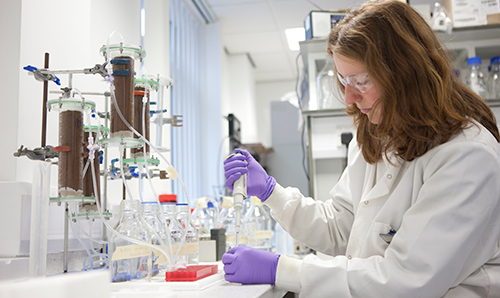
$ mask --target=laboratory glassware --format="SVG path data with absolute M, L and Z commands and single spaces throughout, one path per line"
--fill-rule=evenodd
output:
M 219 221 L 222 228 L 226 229 L 226 251 L 235 246 L 236 242 L 235 225 L 235 212 L 234 205 L 233 201 L 234 201 L 233 197 L 225 196 L 222 201 L 221 210 L 219 217 Z M 241 244 L 245 242 L 241 234 L 239 240 Z
M 163 243 L 163 239 L 166 239 L 165 235 L 166 231 L 160 220 L 158 216 L 159 208 L 157 202 L 142 202 L 142 219 L 144 223 L 146 229 L 149 229 L 150 239 L 150 244 L 158 246 Z M 151 276 L 156 276 L 159 271 L 157 261 L 160 255 L 158 251 L 152 251 L 148 257 L 143 257 L 141 261 L 141 265 L 143 270 L 147 272 L 151 272 Z
M 113 282 L 136 280 L 146 277 L 147 272 L 141 269 L 141 258 L 150 256 L 151 252 L 150 248 L 136 244 L 124 239 L 118 235 L 112 234 L 109 245 L 109 253 L 111 277 Z M 148 242 L 150 239 L 149 235 L 142 222 L 139 213 L 141 205 L 139 201 L 135 200 L 122 200 L 120 206 L 120 217 L 116 232 L 129 238 L 141 241 Z
M 476 56 L 477 57 L 472 57 L 468 59 L 468 69 L 466 79 L 466 85 L 470 88 L 476 93 L 483 98 L 486 98 L 486 84 L 483 71 L 482 70 L 482 62 L 481 58 Z
M 488 91 L 488 95 L 489 99 L 500 99 L 500 56 L 496 56 L 491 59 L 490 65 L 490 69 L 487 83 Z
M 181 247 L 183 232 L 183 228 L 181 227 L 177 218 L 176 203 L 163 203 L 161 204 L 168 232 L 166 236 L 170 236 L 171 242 L 171 251 L 169 247 L 167 247 L 167 251 L 171 253 L 174 263 L 172 267 L 167 263 L 160 263 L 160 272 L 166 271 L 170 271 L 174 270 L 178 268 L 185 268 L 187 265 L 187 261 L 186 254 L 185 250 L 179 248 Z M 168 239 L 165 238 L 163 241 L 168 246 Z
M 199 242 L 198 233 L 196 228 L 193 224 L 191 220 L 190 208 L 187 203 L 179 203 L 176 205 L 177 213 L 177 218 L 183 230 L 183 244 L 181 250 L 185 250 L 186 255 L 187 259 L 187 265 L 197 265 L 199 262 Z
M 247 210 L 243 219 L 244 227 L 244 233 L 246 237 L 246 245 L 252 247 L 269 251 L 271 251 L 272 245 L 272 241 L 271 218 L 268 212 L 262 204 L 259 198 L 253 196 L 250 198 L 251 204 L 248 210 Z

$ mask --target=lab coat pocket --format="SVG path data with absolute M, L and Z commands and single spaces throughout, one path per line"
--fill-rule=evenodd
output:
M 363 256 L 378 255 L 384 255 L 385 251 L 389 245 L 392 238 L 396 232 L 389 224 L 374 221 L 371 225 L 363 246 Z

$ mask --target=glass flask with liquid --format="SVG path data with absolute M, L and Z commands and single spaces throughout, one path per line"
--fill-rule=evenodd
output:
M 198 265 L 199 261 L 199 242 L 198 233 L 196 228 L 191 221 L 191 217 L 190 208 L 187 203 L 179 203 L 176 205 L 177 213 L 177 218 L 183 230 L 183 244 L 181 248 L 185 250 L 187 261 L 187 265 Z
M 261 201 L 257 197 L 253 196 L 250 199 L 251 205 L 245 213 L 243 218 L 244 228 L 244 233 L 246 242 L 245 245 L 264 250 L 271 251 L 272 245 L 272 239 L 271 218 L 268 212 L 265 208 Z
M 130 281 L 142 279 L 147 276 L 147 272 L 141 268 L 141 262 L 144 257 L 147 258 L 151 255 L 151 250 L 149 247 L 132 242 L 112 233 L 108 249 L 110 259 L 109 266 L 113 282 Z M 136 200 L 122 200 L 120 206 L 120 218 L 116 230 L 120 234 L 130 238 L 144 242 L 149 242 L 150 237 L 142 222 L 139 214 L 141 206 L 140 202 Z

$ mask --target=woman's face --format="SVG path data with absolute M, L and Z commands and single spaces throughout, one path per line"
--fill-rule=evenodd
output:
M 367 115 L 372 124 L 378 124 L 381 116 L 380 113 L 380 105 L 375 109 L 375 104 L 380 97 L 380 93 L 375 83 L 364 94 L 350 84 L 345 84 L 345 101 L 347 105 L 355 104 L 362 113 Z M 334 54 L 333 59 L 338 73 L 341 78 L 348 78 L 357 77 L 352 75 L 368 73 L 366 67 L 361 63 L 339 54 Z

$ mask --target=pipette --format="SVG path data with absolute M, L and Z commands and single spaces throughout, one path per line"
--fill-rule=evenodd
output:
M 233 187 L 234 208 L 235 214 L 235 246 L 239 246 L 239 235 L 241 227 L 241 211 L 243 206 L 243 202 L 247 195 L 247 174 L 243 174 L 239 179 L 234 182 Z

